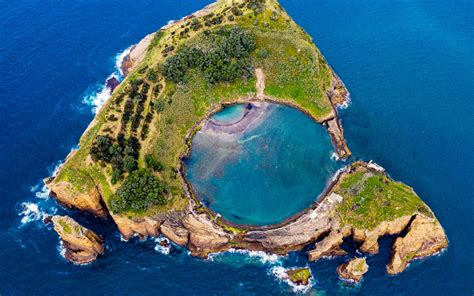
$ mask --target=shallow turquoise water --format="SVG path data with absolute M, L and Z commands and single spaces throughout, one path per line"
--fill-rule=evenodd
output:
M 256 126 L 236 136 L 221 136 L 204 132 L 197 133 L 193 140 L 193 150 L 190 158 L 186 161 L 188 177 L 199 197 L 212 209 L 231 222 L 256 225 L 263 225 L 279 223 L 307 207 L 316 200 L 330 178 L 340 165 L 330 157 L 333 151 L 329 136 L 325 128 L 298 110 L 283 105 L 271 104 L 265 118 Z M 236 118 L 246 105 L 238 105 L 226 108 L 212 117 L 222 119 Z
M 228 106 L 221 111 L 217 113 L 213 116 L 213 119 L 221 123 L 226 124 L 234 123 L 238 121 L 242 118 L 244 114 L 246 109 L 246 105 L 244 104 L 238 104 L 236 105 Z

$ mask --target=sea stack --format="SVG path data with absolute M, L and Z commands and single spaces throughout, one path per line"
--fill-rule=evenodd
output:
M 98 256 L 103 254 L 105 250 L 103 244 L 103 239 L 98 235 L 92 231 L 82 226 L 68 216 L 62 216 L 56 215 L 51 218 L 55 230 L 61 238 L 65 251 L 65 258 L 69 261 L 76 264 L 82 264 L 89 263 L 97 259 Z
M 340 278 L 347 281 L 356 283 L 360 281 L 365 273 L 368 271 L 368 266 L 366 262 L 365 258 L 354 258 L 347 262 L 340 265 L 337 269 L 338 275 L 339 273 Z

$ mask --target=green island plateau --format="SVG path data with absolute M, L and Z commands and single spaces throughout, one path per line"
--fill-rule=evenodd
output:
M 337 108 L 347 103 L 348 91 L 306 32 L 295 23 L 276 0 L 220 0 L 193 14 L 169 24 L 149 35 L 132 48 L 121 66 L 126 78 L 114 89 L 111 97 L 100 110 L 80 139 L 79 149 L 71 152 L 57 174 L 45 180 L 53 195 L 62 205 L 102 217 L 111 217 L 125 240 L 137 235 L 141 238 L 163 236 L 175 244 L 188 248 L 193 256 L 205 257 L 212 253 L 236 248 L 283 255 L 306 248 L 310 262 L 333 256 L 347 256 L 341 245 L 346 237 L 360 243 L 359 251 L 368 254 L 378 254 L 378 238 L 385 235 L 397 235 L 386 271 L 391 274 L 401 273 L 412 260 L 435 254 L 446 248 L 448 243 L 444 230 L 431 210 L 409 186 L 392 180 L 383 168 L 372 162 L 354 161 L 345 139 Z M 187 178 L 184 161 L 191 153 L 193 136 L 204 127 L 212 115 L 229 105 L 244 104 L 259 106 L 265 103 L 276 103 L 296 108 L 326 128 L 339 161 L 346 160 L 345 166 L 334 175 L 323 192 L 314 192 L 314 204 L 278 224 L 259 226 L 230 223 L 202 203 Z M 102 239 L 67 217 L 54 216 L 51 220 L 68 251 L 65 257 L 75 263 L 91 262 L 104 252 Z M 292 281 L 307 284 L 311 275 L 307 269 L 301 269 L 289 275 Z

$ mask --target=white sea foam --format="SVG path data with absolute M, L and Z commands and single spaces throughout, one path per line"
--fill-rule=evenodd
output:
M 226 254 L 240 254 L 245 256 L 248 258 L 253 259 L 257 259 L 259 263 L 264 264 L 268 264 L 273 265 L 281 262 L 281 259 L 284 257 L 275 254 L 271 254 L 261 251 L 253 251 L 238 249 L 230 249 L 226 251 L 219 253 L 213 253 L 208 256 L 208 260 L 213 261 L 217 258 L 224 256 L 226 256 Z
M 31 202 L 23 202 L 21 205 L 21 209 L 19 215 L 20 216 L 22 216 L 21 221 L 22 225 L 35 221 L 41 221 L 48 216 L 55 214 L 57 210 L 56 208 L 50 208 L 48 212 L 46 212 L 41 209 L 40 208 L 39 204 Z
M 170 253 L 171 245 L 170 241 L 167 239 L 163 237 L 159 237 L 154 239 L 156 243 L 155 248 L 154 247 L 155 251 L 156 251 L 162 254 L 167 255 Z M 163 246 L 160 244 L 162 241 L 166 241 L 168 242 L 168 246 Z
M 340 109 L 347 109 L 351 104 L 351 98 L 350 94 L 346 94 L 348 95 L 345 98 L 345 99 L 344 103 L 337 105 L 337 108 Z
M 293 292 L 298 293 L 305 293 L 309 291 L 312 287 L 313 285 L 313 281 L 310 277 L 308 285 L 298 285 L 289 280 L 286 272 L 290 269 L 285 268 L 281 266 L 276 266 L 272 268 L 271 268 L 269 272 L 272 275 L 277 278 L 277 280 L 287 283 L 292 289 Z
M 336 152 L 332 152 L 331 156 L 330 157 L 331 160 L 339 161 L 340 159 L 340 158 Z
M 113 90 L 107 87 L 106 83 L 109 79 L 114 78 L 118 80 L 118 81 L 122 81 L 123 77 L 123 73 L 121 69 L 121 65 L 125 57 L 129 54 L 132 47 L 128 47 L 128 48 L 121 52 L 116 55 L 115 60 L 115 67 L 114 72 L 109 75 L 106 79 L 103 84 L 98 84 L 89 91 L 84 95 L 83 103 L 92 107 L 92 111 L 96 114 L 110 97 Z

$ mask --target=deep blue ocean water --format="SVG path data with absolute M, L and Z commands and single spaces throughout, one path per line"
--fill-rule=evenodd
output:
M 168 256 L 155 250 L 155 240 L 122 242 L 112 223 L 61 209 L 54 201 L 43 198 L 40 183 L 78 142 L 79 137 L 93 117 L 92 107 L 84 102 L 115 69 L 115 56 L 167 22 L 193 12 L 209 2 L 200 0 L 86 1 L 0 1 L 0 259 L 0 294 L 136 294 L 277 295 L 292 293 L 293 289 L 274 275 L 281 267 L 310 266 L 314 277 L 312 293 L 374 295 L 470 295 L 474 292 L 473 267 L 473 209 L 474 105 L 473 101 L 474 33 L 473 1 L 350 1 L 281 0 L 282 4 L 290 14 L 310 35 L 351 92 L 352 104 L 341 113 L 349 146 L 357 157 L 367 160 L 372 159 L 386 168 L 393 177 L 412 186 L 434 211 L 447 232 L 451 245 L 442 255 L 416 262 L 403 274 L 393 277 L 385 274 L 384 267 L 389 258 L 391 238 L 381 239 L 381 254 L 367 258 L 371 269 L 358 287 L 348 288 L 339 283 L 335 270 L 344 258 L 308 264 L 303 253 L 294 253 L 285 258 L 249 256 L 237 253 L 218 255 L 206 261 L 190 257 L 185 250 L 174 248 Z M 107 254 L 91 266 L 73 266 L 60 256 L 58 236 L 40 221 L 41 212 L 67 213 L 106 237 Z
M 268 104 L 264 115 L 252 123 L 244 132 L 230 136 L 207 131 L 197 132 L 192 141 L 192 153 L 186 161 L 186 174 L 198 196 L 205 204 L 231 222 L 239 224 L 266 225 L 279 223 L 310 206 L 323 191 L 328 182 L 342 164 L 331 157 L 334 152 L 327 129 L 297 109 L 277 104 Z M 224 123 L 235 122 L 242 118 L 245 104 L 230 106 L 212 116 L 212 120 Z

